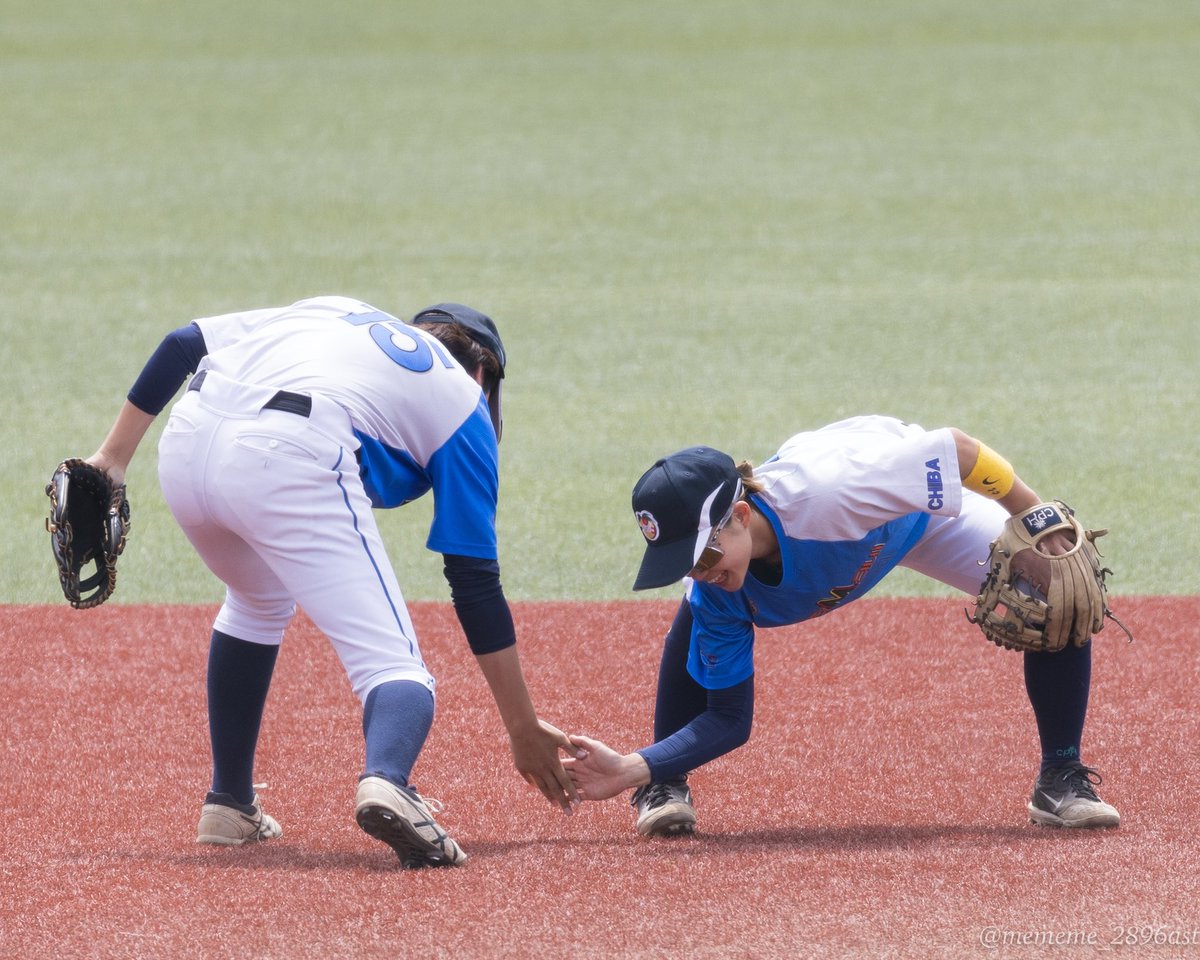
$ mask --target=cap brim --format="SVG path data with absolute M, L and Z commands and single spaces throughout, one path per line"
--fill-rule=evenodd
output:
M 672 543 L 648 544 L 632 589 L 636 591 L 669 586 L 682 580 L 694 567 L 695 542 L 694 538 L 685 538 Z

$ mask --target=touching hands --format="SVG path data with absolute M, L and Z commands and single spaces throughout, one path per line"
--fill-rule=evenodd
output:
M 571 814 L 581 801 L 576 788 L 558 756 L 559 749 L 571 756 L 578 756 L 582 751 L 573 745 L 567 735 L 544 720 L 539 720 L 536 728 L 509 735 L 514 762 L 517 770 L 524 779 L 539 790 L 547 800 L 556 805 L 567 815 Z
M 636 753 L 622 755 L 599 741 L 586 737 L 573 735 L 568 740 L 575 750 L 574 757 L 563 762 L 576 788 L 580 799 L 594 801 L 608 799 L 627 789 L 650 782 L 650 770 L 644 759 Z

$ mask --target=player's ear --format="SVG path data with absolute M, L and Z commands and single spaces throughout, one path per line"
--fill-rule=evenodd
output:
M 752 512 L 752 508 L 748 502 L 744 500 L 739 500 L 734 504 L 733 511 L 733 516 L 742 527 L 748 526 Z

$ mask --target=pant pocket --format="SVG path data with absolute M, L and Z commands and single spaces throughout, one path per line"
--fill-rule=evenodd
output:
M 238 435 L 234 442 L 238 447 L 272 458 L 280 458 L 310 462 L 317 461 L 318 453 L 295 437 L 286 437 L 275 434 L 245 432 Z

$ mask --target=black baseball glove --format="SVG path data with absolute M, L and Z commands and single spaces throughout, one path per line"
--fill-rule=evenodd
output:
M 52 504 L 46 524 L 64 595 L 74 609 L 83 609 L 98 606 L 112 594 L 116 581 L 116 560 L 124 549 L 130 524 L 130 508 L 124 484 L 115 484 L 107 473 L 81 459 L 73 458 L 63 461 L 56 469 L 45 490 Z M 94 561 L 94 573 L 84 579 L 82 569 Z

